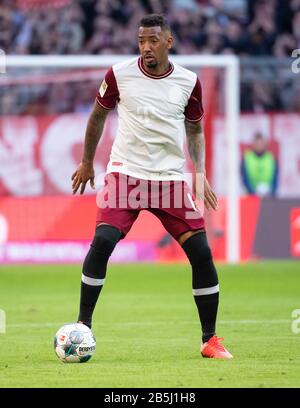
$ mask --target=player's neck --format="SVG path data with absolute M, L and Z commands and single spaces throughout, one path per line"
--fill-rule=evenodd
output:
M 167 58 L 165 61 L 163 61 L 155 67 L 152 68 L 145 65 L 143 61 L 142 59 L 142 61 L 143 69 L 150 74 L 157 76 L 159 76 L 163 75 L 169 71 L 171 66 L 171 64 Z

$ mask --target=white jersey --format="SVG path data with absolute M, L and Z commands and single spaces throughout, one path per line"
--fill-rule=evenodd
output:
M 113 109 L 117 103 L 118 115 L 118 127 L 117 134 L 112 147 L 110 158 L 107 168 L 107 173 L 118 172 L 138 178 L 152 180 L 182 180 L 185 160 L 184 153 L 185 130 L 184 123 L 185 119 L 192 121 L 199 121 L 203 114 L 201 90 L 201 86 L 196 74 L 174 63 L 170 63 L 170 69 L 162 75 L 153 75 L 147 72 L 143 65 L 141 56 L 112 66 L 108 71 L 100 87 L 97 97 L 97 102 L 106 109 Z

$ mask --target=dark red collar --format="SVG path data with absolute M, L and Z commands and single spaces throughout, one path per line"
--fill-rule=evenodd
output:
M 168 76 L 174 71 L 174 67 L 172 63 L 170 61 L 170 66 L 168 70 L 164 73 L 160 75 L 157 75 L 149 73 L 144 66 L 143 62 L 142 57 L 139 57 L 138 62 L 138 64 L 139 68 L 144 75 L 153 79 L 160 79 L 164 78 Z

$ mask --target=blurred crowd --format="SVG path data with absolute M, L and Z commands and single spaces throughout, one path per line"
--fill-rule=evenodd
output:
M 172 53 L 177 54 L 237 54 L 243 58 L 252 57 L 290 57 L 293 49 L 300 48 L 300 0 L 130 0 L 54 0 L 50 2 L 43 0 L 0 0 L 0 47 L 8 54 L 17 54 L 21 55 L 34 54 L 42 55 L 47 54 L 138 54 L 136 35 L 138 24 L 142 16 L 148 13 L 164 13 L 169 21 L 175 41 Z M 257 81 L 253 82 L 242 81 L 242 85 L 247 92 L 246 99 L 242 99 L 242 109 L 249 111 L 282 110 L 300 110 L 297 100 L 291 102 L 297 85 L 290 75 L 278 84 L 274 83 L 273 74 L 277 75 L 277 71 L 272 68 Z M 87 91 L 82 93 L 75 89 L 73 93 L 78 94 L 79 100 L 76 106 L 66 106 L 60 109 L 81 109 L 89 95 Z M 62 92 L 60 83 L 59 91 L 55 91 L 55 85 L 50 93 Z M 245 74 L 247 78 L 251 77 L 251 72 L 246 69 Z M 286 92 L 283 99 L 280 91 Z M 57 106 L 49 109 L 57 111 Z M 7 100 L 5 106 L 11 106 Z
M 38 8 L 39 1 L 21 0 L 0 0 L 0 47 L 10 54 L 83 54 L 87 53 L 128 54 L 137 52 L 136 34 L 139 20 L 144 14 L 154 12 L 163 13 L 167 16 L 175 38 L 174 52 L 179 54 L 188 53 L 208 53 L 212 54 L 233 53 L 240 55 L 273 55 L 277 57 L 290 56 L 292 50 L 300 47 L 300 0 L 136 0 L 87 0 L 42 2 Z

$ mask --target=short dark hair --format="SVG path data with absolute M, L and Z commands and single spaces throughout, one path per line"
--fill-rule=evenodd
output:
M 140 21 L 140 26 L 145 27 L 149 27 L 160 26 L 162 30 L 166 30 L 170 31 L 170 27 L 167 21 L 163 15 L 159 14 L 151 14 L 144 16 Z

